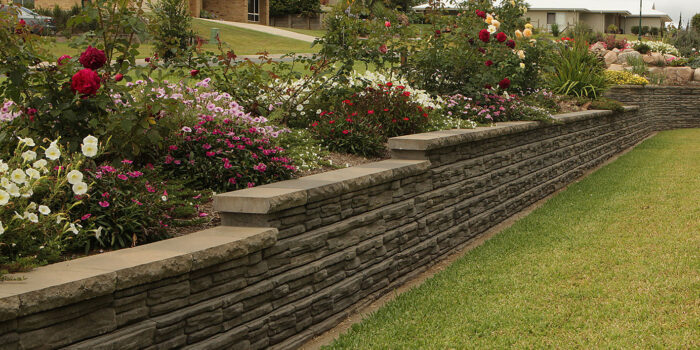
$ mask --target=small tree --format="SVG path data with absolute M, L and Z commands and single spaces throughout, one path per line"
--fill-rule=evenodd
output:
M 691 24 L 692 27 L 695 31 L 700 32 L 700 13 L 697 13 L 692 17 Z
M 195 35 L 193 31 L 190 13 L 188 3 L 184 0 L 160 0 L 156 3 L 150 2 L 149 5 L 152 11 L 151 24 L 150 30 L 152 34 L 155 44 L 155 51 L 159 56 L 165 60 L 170 60 L 187 56 L 190 47 Z
M 551 23 L 551 32 L 554 37 L 558 37 L 560 33 L 558 24 L 557 23 L 553 23 L 552 25 Z

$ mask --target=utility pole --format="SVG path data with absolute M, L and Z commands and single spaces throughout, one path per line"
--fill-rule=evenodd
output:
M 640 0 L 640 7 L 639 18 L 638 37 L 638 41 L 642 42 L 641 41 L 642 29 L 642 0 Z

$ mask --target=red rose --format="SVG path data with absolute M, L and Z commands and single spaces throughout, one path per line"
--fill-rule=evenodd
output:
M 501 32 L 500 32 L 496 35 L 496 39 L 500 42 L 505 42 L 503 41 L 507 40 L 507 35 L 505 33 Z
M 479 49 L 478 47 L 478 51 L 483 54 L 487 53 L 486 52 L 486 51 L 485 49 L 480 47 Z
M 484 87 L 486 89 L 490 89 L 493 87 L 489 84 L 485 84 Z
M 114 76 L 114 80 L 118 82 L 122 80 L 123 78 L 123 74 L 119 73 Z
M 498 84 L 501 89 L 507 89 L 510 87 L 511 81 L 507 78 L 505 78 L 498 83 Z
M 475 10 L 476 15 L 482 18 L 486 18 L 486 14 L 485 11 L 477 10 Z
M 509 40 L 506 42 L 506 46 L 512 49 L 514 49 L 516 45 L 515 41 L 513 40 Z
M 104 51 L 88 46 L 88 48 L 80 55 L 79 62 L 86 68 L 93 70 L 101 68 L 106 63 L 107 59 Z
M 482 29 L 479 33 L 479 39 L 484 42 L 487 43 L 488 43 L 490 38 L 490 34 L 488 30 L 486 29 Z
M 441 31 L 439 30 L 435 30 L 435 34 L 439 36 L 441 33 Z
M 68 55 L 62 55 L 57 61 L 58 65 L 63 65 L 63 61 L 72 59 L 72 57 Z
M 28 108 L 27 110 L 27 114 L 30 116 L 32 116 L 36 115 L 37 111 L 35 108 Z
M 92 70 L 87 68 L 79 71 L 72 77 L 71 82 L 71 89 L 75 92 L 85 95 L 94 95 L 100 87 L 100 79 L 99 75 Z
M 190 75 L 193 77 L 197 75 L 199 72 L 199 70 L 195 69 L 194 69 L 190 71 Z
M 378 51 L 383 54 L 386 54 L 388 51 L 387 46 L 384 44 L 383 44 L 379 47 Z
M 391 28 L 391 24 L 390 21 L 385 21 L 385 27 L 389 28 L 390 26 Z
M 489 60 L 488 59 L 485 63 L 486 66 L 490 66 L 493 65 L 493 61 Z

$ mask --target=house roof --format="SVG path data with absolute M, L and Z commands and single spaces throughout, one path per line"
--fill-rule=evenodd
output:
M 571 11 L 591 13 L 617 13 L 627 17 L 639 17 L 640 9 L 638 0 L 528 0 L 529 10 L 534 11 Z M 654 3 L 648 0 L 645 0 L 642 9 L 642 17 L 658 17 L 670 22 L 671 18 L 668 14 L 654 9 Z M 445 10 L 458 10 L 463 2 L 463 0 L 439 0 Z M 431 5 L 427 3 L 413 7 L 414 10 L 423 11 Z

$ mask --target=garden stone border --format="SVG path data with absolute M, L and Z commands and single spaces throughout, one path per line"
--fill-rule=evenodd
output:
M 50 349 L 195 348 L 199 349 L 260 348 L 294 349 L 339 323 L 347 316 L 404 283 L 531 204 L 561 188 L 659 129 L 700 126 L 700 88 L 674 87 L 618 87 L 608 93 L 639 104 L 641 108 L 627 107 L 625 112 L 589 111 L 557 115 L 557 123 L 515 122 L 471 130 L 454 130 L 404 136 L 388 141 L 396 158 L 215 196 L 215 208 L 221 212 L 223 226 L 159 242 L 45 266 L 24 274 L 25 280 L 0 283 L 0 349 Z

